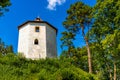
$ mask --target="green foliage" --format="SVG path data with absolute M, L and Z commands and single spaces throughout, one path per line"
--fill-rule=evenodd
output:
M 67 57 L 71 57 L 72 55 L 72 51 L 74 47 L 73 41 L 75 38 L 75 34 L 74 34 L 71 32 L 70 32 L 64 31 L 66 32 L 62 32 L 62 36 L 61 40 L 62 44 L 61 46 L 62 50 L 64 46 L 66 49 L 62 52 L 65 53 Z
M 8 46 L 9 45 L 5 45 L 5 44 L 2 40 L 1 38 L 0 41 L 0 54 L 5 55 L 9 53 L 13 53 L 13 49 L 12 45 Z
M 82 31 L 82 33 L 85 37 L 85 31 L 84 33 L 85 28 L 89 25 L 87 24 L 90 24 L 92 18 L 91 14 L 92 8 L 90 6 L 83 4 L 85 3 L 79 2 L 75 2 L 77 3 L 72 4 L 68 10 L 67 11 L 68 16 L 67 17 L 65 21 L 63 22 L 63 26 L 69 31 L 73 33 L 79 33 L 80 31 L 81 29 Z
M 11 5 L 10 0 L 0 0 L 0 16 L 3 15 L 4 12 L 9 10 L 8 7 L 9 6 Z
M 81 32 L 82 33 L 82 37 L 83 37 L 86 44 L 86 47 L 88 55 L 88 63 L 89 73 L 92 73 L 92 68 L 91 59 L 92 61 L 91 56 L 89 44 L 89 39 L 87 35 L 86 35 L 89 30 L 90 24 L 91 26 L 92 18 L 92 14 L 91 16 L 92 10 L 92 8 L 88 5 L 87 5 L 82 2 L 79 2 L 79 1 L 71 5 L 69 9 L 67 10 L 67 14 L 68 14 L 64 22 L 63 21 L 63 25 L 68 32 L 71 33 L 73 33 L 71 34 L 70 35 L 73 36 L 71 35 L 74 34 L 74 37 L 72 37 L 71 37 L 68 35 L 63 35 L 63 38 L 64 44 L 72 43 L 70 44 L 74 43 L 72 42 L 75 37 L 77 34 Z M 70 50 L 72 50 L 73 50 L 73 48 L 71 49 L 71 46 L 70 48 L 68 44 L 67 47 L 68 45 L 68 50 L 67 50 L 66 54 L 68 52 L 69 55 L 71 55 L 71 52 L 74 52 Z M 70 41 L 65 41 L 68 40 Z
M 61 57 L 66 56 L 64 57 L 68 56 L 67 54 L 69 53 L 72 60 L 72 64 L 86 71 L 88 71 L 87 63 L 91 62 L 86 60 L 92 59 L 92 63 L 93 73 L 98 75 L 101 80 L 112 80 L 116 76 L 118 80 L 120 77 L 120 72 L 119 74 L 120 68 L 119 69 L 120 63 L 119 65 L 120 61 L 119 59 L 120 55 L 120 20 L 120 0 L 97 0 L 97 2 L 93 8 L 81 2 L 77 2 L 71 5 L 67 12 L 68 16 L 67 14 L 66 20 L 63 23 L 63 25 L 67 31 L 68 32 L 76 35 L 73 37 L 68 36 L 70 35 L 61 34 L 63 35 L 62 39 L 63 39 L 65 45 L 63 45 L 68 47 L 68 48 L 62 52 Z M 66 44 L 71 43 L 71 44 L 75 43 L 72 41 L 76 38 L 74 37 L 80 32 L 82 32 L 82 34 L 87 45 L 87 43 L 88 42 L 90 42 L 88 46 L 87 47 L 87 49 L 89 48 L 91 52 L 91 59 L 88 55 L 87 57 L 87 51 L 86 49 L 85 51 L 85 46 L 82 48 L 75 48 L 75 44 L 71 49 L 68 44 L 67 46 Z M 89 31 L 85 31 L 87 26 L 89 28 L 90 25 L 91 27 Z M 92 22 L 94 24 L 89 24 Z M 89 46 L 90 44 L 90 48 Z M 116 69 L 116 73 L 115 71 Z M 115 78 L 114 80 L 116 80 Z M 86 32 L 88 33 L 85 33 Z M 84 66 L 81 66 L 82 65 Z
M 88 59 L 86 47 L 79 48 L 78 46 L 78 48 L 74 48 L 71 50 L 71 54 L 73 55 L 70 56 L 72 64 L 82 69 L 83 69 L 83 70 L 88 72 Z M 60 57 L 62 58 L 67 57 L 67 51 L 64 51 L 61 55 Z
M 93 80 L 96 79 L 94 80 L 98 79 L 92 76 L 94 75 L 91 75 L 85 72 L 80 69 L 73 66 L 69 67 L 71 68 L 65 68 L 58 70 L 55 74 L 55 78 L 58 80 Z
M 20 57 L 15 55 L 12 53 L 10 54 L 5 55 L 7 56 L 2 56 L 0 59 L 0 80 L 82 80 L 80 79 L 85 80 L 97 80 L 97 77 L 94 75 L 88 73 L 84 71 L 79 68 L 75 67 L 72 63 L 72 61 L 69 57 L 69 59 L 65 58 L 59 59 L 50 59 L 46 58 L 48 59 L 33 60 L 24 58 L 20 58 Z
M 117 4 L 120 4 L 120 0 L 97 0 L 97 2 L 93 9 L 92 16 L 93 14 L 94 22 L 91 29 L 89 33 L 90 33 L 90 41 L 92 45 L 93 43 L 93 47 L 91 48 L 95 51 L 92 51 L 93 57 L 94 57 L 94 61 L 93 61 L 96 66 L 96 68 L 94 68 L 95 74 L 96 72 L 101 74 L 100 79 L 112 79 L 113 77 L 113 75 L 117 74 L 117 79 L 119 79 L 120 75 L 119 73 L 114 73 L 115 70 L 114 67 L 115 62 L 117 67 L 116 69 L 118 72 L 119 68 L 119 64 L 118 64 L 120 61 L 118 58 L 120 55 L 119 56 L 120 51 L 119 47 L 120 37 L 119 39 L 120 24 L 119 20 L 120 20 L 119 14 L 118 14 L 120 10 L 120 5 Z
M 63 35 L 61 39 L 62 43 L 61 47 L 65 46 L 72 47 L 73 47 L 73 43 L 72 40 L 76 39 L 74 38 L 75 36 L 76 35 L 70 32 L 64 31 L 66 32 L 62 32 L 62 36 Z

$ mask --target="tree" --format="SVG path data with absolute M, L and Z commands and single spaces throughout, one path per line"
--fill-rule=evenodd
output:
M 13 46 L 11 44 L 10 46 L 6 46 L 7 53 L 14 53 L 13 48 Z
M 82 33 L 82 37 L 83 36 L 86 43 L 87 53 L 88 51 L 88 59 L 89 69 L 89 73 L 92 73 L 92 70 L 91 57 L 89 45 L 89 40 L 85 33 L 86 26 L 87 27 L 89 27 L 92 17 L 91 14 L 92 8 L 90 6 L 83 4 L 85 3 L 79 2 L 74 3 L 76 4 L 71 5 L 67 12 L 68 15 L 66 19 L 63 23 L 64 27 L 69 31 L 75 34 L 79 33 L 81 29 Z
M 10 0 L 0 0 L 0 15 L 1 17 L 4 13 L 4 12 L 9 10 L 8 7 L 9 6 L 11 5 Z
M 117 58 L 115 58 L 115 55 L 116 57 L 118 52 L 115 52 L 119 50 L 116 49 L 115 45 L 118 44 L 120 44 L 120 43 L 116 42 L 116 39 L 117 41 L 119 36 L 118 35 L 117 37 L 118 33 L 115 32 L 120 30 L 120 16 L 118 15 L 120 12 L 120 0 L 97 0 L 97 4 L 95 5 L 93 9 L 93 13 L 94 23 L 90 31 L 90 34 L 91 42 L 97 43 L 96 48 L 98 48 L 98 54 L 97 58 L 101 64 L 100 64 L 102 69 L 102 65 L 106 66 L 107 70 L 105 74 L 109 73 L 109 75 L 105 75 L 104 77 L 109 76 L 109 77 L 105 79 L 109 79 L 112 80 L 113 77 L 112 76 L 114 70 L 114 80 L 116 80 L 116 73 L 115 69 L 113 70 L 112 71 L 113 67 L 113 63 L 114 65 L 115 68 L 116 66 L 116 64 L 114 64 L 114 61 L 115 63 Z M 111 45 L 112 43 L 112 46 L 109 45 Z M 109 49 L 108 47 L 109 46 Z M 114 55 L 114 58 L 113 56 Z M 105 72 L 105 69 L 104 70 Z
M 2 40 L 1 38 L 0 41 L 0 53 L 2 53 L 2 55 L 5 51 L 5 45 L 3 41 Z
M 119 59 L 120 55 L 119 56 L 120 50 L 120 34 L 119 30 L 115 30 L 114 33 L 115 34 L 108 34 L 104 40 L 102 42 L 104 49 L 108 50 L 109 55 L 111 55 L 112 62 L 114 66 L 114 80 L 118 79 L 117 78 L 117 72 L 116 74 L 117 68 L 117 63 L 119 63 Z
M 73 41 L 75 38 L 74 39 L 75 36 L 76 35 L 70 32 L 64 31 L 66 32 L 62 32 L 62 38 L 61 39 L 62 43 L 61 47 L 63 50 L 63 47 L 67 47 L 67 50 L 69 51 L 65 52 L 67 51 L 63 51 L 64 53 L 62 54 L 66 54 L 67 53 L 67 56 L 70 58 L 72 54 L 72 49 L 74 48 Z
M 12 45 L 8 46 L 9 45 L 5 45 L 5 44 L 2 40 L 1 38 L 0 40 L 0 53 L 3 55 L 5 55 L 9 53 L 13 53 L 13 49 Z

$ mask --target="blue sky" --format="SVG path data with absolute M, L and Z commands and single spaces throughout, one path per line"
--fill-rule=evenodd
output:
M 66 12 L 68 8 L 69 10 L 70 5 L 76 2 L 77 1 L 81 1 L 79 0 L 11 0 L 12 5 L 9 8 L 10 11 L 5 13 L 4 16 L 0 17 L 0 38 L 2 38 L 2 39 L 5 43 L 5 44 L 9 45 L 13 45 L 15 53 L 16 51 L 17 53 L 18 35 L 18 31 L 17 27 L 21 24 L 28 20 L 33 20 L 38 16 L 40 16 L 41 19 L 48 22 L 54 26 L 58 29 L 57 41 L 57 45 L 58 55 L 60 55 L 61 51 L 62 51 L 60 47 L 61 43 L 60 39 L 61 37 L 61 32 L 63 32 L 65 30 L 62 25 L 62 23 L 65 19 L 67 15 Z M 78 38 L 75 42 L 75 45 L 80 47 L 84 45 L 84 42 L 81 36 L 78 41 Z M 96 2 L 96 0 L 80 0 L 87 4 L 93 6 Z

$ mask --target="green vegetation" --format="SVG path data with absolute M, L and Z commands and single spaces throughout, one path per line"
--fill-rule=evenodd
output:
M 10 53 L 5 56 L 0 56 L 0 80 L 97 80 L 97 79 L 94 75 L 90 74 L 89 74 L 86 72 L 73 65 L 72 62 L 73 62 L 72 59 L 65 58 L 57 59 L 58 58 L 54 59 L 48 59 L 32 60 L 24 58 L 19 55 L 19 56 L 14 55 L 13 53 Z
M 0 0 L 0 16 L 4 14 L 4 12 L 9 11 L 8 6 L 10 6 L 11 5 L 10 0 Z
M 74 61 L 74 65 L 75 65 L 87 72 L 95 74 L 99 77 L 100 80 L 116 80 L 120 79 L 120 58 L 119 60 L 120 54 L 120 0 L 97 0 L 97 3 L 92 7 L 83 3 L 84 2 L 79 2 L 79 1 L 71 5 L 69 9 L 67 10 L 67 14 L 68 14 L 64 22 L 63 21 L 63 25 L 66 30 L 63 32 L 62 33 L 62 39 L 61 37 L 62 45 L 63 49 L 62 56 L 66 56 L 68 58 L 72 58 Z M 84 46 L 81 48 L 73 44 L 75 39 L 76 40 L 77 40 L 76 36 L 79 37 L 77 36 L 81 37 L 81 35 L 78 34 L 81 33 L 84 40 L 86 44 L 86 46 Z
M 2 40 L 1 38 L 0 41 L 0 54 L 5 55 L 9 53 L 13 53 L 13 49 L 12 45 L 8 46 L 9 45 L 5 45 L 5 44 Z
M 89 73 L 92 73 L 92 67 L 91 60 L 91 56 L 89 44 L 88 40 L 89 42 L 88 38 L 85 33 L 85 28 L 89 28 L 90 23 L 92 19 L 91 12 L 92 12 L 92 8 L 90 6 L 86 5 L 85 4 L 81 2 L 78 2 L 70 6 L 70 9 L 67 10 L 67 13 L 68 15 L 66 19 L 63 23 L 64 27 L 68 30 L 69 33 L 72 33 L 69 35 L 74 34 L 76 34 L 82 32 L 82 35 L 86 44 L 87 51 L 88 55 L 88 61 L 89 65 L 88 63 L 89 70 Z M 69 37 L 68 39 L 70 40 Z
M 13 54 L 13 50 L 12 46 L 6 46 L 2 40 L 0 40 L 0 80 L 114 80 L 119 80 L 120 78 L 120 58 L 119 60 L 120 54 L 120 0 L 97 0 L 97 2 L 95 6 L 91 7 L 79 1 L 71 5 L 67 12 L 68 15 L 63 23 L 63 25 L 66 30 L 62 32 L 62 36 L 61 40 L 62 44 L 61 47 L 63 50 L 59 58 L 53 59 L 48 59 L 33 60 L 24 58 L 21 54 L 17 55 Z M 76 45 L 74 45 L 74 40 L 77 40 L 76 37 L 80 33 L 82 33 L 82 36 L 86 44 L 86 46 L 80 47 L 76 47 Z M 1 7 L 1 3 L 0 1 L 0 5 Z

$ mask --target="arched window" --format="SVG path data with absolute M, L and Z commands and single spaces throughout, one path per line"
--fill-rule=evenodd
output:
M 38 43 L 38 39 L 35 39 L 34 42 L 35 45 L 38 45 L 39 41 Z

